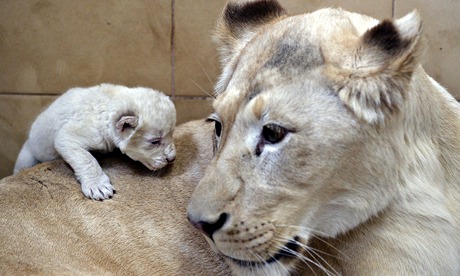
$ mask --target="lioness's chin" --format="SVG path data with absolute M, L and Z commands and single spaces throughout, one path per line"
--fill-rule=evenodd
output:
M 234 268 L 234 271 L 239 271 L 239 274 L 247 274 L 244 272 L 250 271 L 257 274 L 258 271 L 263 275 L 267 271 L 276 269 L 280 267 L 286 272 L 290 270 L 296 262 L 297 259 L 301 259 L 303 248 L 298 237 L 295 237 L 290 240 L 274 253 L 265 258 L 253 253 L 251 259 L 242 259 L 234 257 L 234 256 L 238 255 L 238 252 L 232 252 L 230 256 L 218 249 L 216 245 L 209 239 L 207 239 L 213 249 L 223 256 L 226 261 Z
M 290 260 L 294 259 L 299 256 L 301 249 L 297 236 L 295 238 L 291 240 L 283 246 L 274 254 L 267 259 L 263 260 L 258 258 L 255 256 L 257 260 L 241 260 L 226 256 L 225 257 L 242 267 L 254 267 L 266 265 L 281 261 L 282 260 Z

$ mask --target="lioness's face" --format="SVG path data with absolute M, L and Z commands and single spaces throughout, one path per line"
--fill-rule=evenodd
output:
M 331 219 L 325 211 L 337 199 L 338 184 L 335 178 L 338 169 L 348 162 L 346 158 L 360 142 L 355 139 L 357 128 L 356 122 L 329 86 L 322 72 L 323 60 L 319 46 L 312 33 L 311 26 L 291 20 L 278 22 L 266 33 L 259 33 L 243 50 L 225 89 L 217 98 L 214 104 L 215 111 L 210 118 L 215 124 L 215 157 L 195 191 L 188 211 L 196 222 L 200 221 L 213 222 L 225 219 L 223 225 L 210 236 L 213 246 L 236 266 L 243 268 L 291 262 L 292 257 L 302 252 L 301 242 L 318 233 L 333 234 L 337 230 L 321 227 Z M 307 18 L 300 22 L 308 22 Z
M 355 226 L 379 210 L 388 200 L 391 189 L 389 185 L 369 185 L 373 181 L 364 177 L 379 162 L 393 162 L 378 159 L 380 154 L 388 156 L 397 155 L 394 150 L 384 149 L 370 153 L 365 148 L 378 146 L 367 143 L 368 137 L 379 131 L 362 121 L 373 117 L 356 113 L 339 97 L 336 84 L 327 73 L 328 68 L 323 46 L 327 43 L 337 43 L 335 35 L 350 32 L 350 22 L 342 11 L 327 10 L 295 17 L 278 18 L 265 24 L 256 32 L 253 26 L 241 47 L 227 51 L 230 56 L 224 57 L 224 72 L 220 80 L 219 94 L 214 103 L 214 113 L 208 118 L 215 123 L 215 151 L 213 159 L 193 194 L 188 209 L 188 219 L 204 233 L 211 245 L 226 258 L 236 273 L 287 273 L 298 263 L 314 263 L 314 252 L 309 253 L 312 257 L 308 260 L 307 242 L 314 236 L 333 237 Z M 227 6 L 232 13 L 224 18 L 228 33 L 236 36 L 235 28 L 241 32 L 241 24 L 233 28 L 231 20 L 236 20 L 245 14 L 244 5 Z M 390 174 L 392 166 L 388 164 L 388 168 L 374 174 L 383 177 Z M 268 5 L 274 1 L 255 1 Z M 372 21 L 363 16 L 362 22 Z M 276 10 L 280 7 L 275 6 L 267 8 Z M 368 154 L 375 154 L 375 158 L 369 158 Z M 232 46 L 228 43 L 227 50 Z

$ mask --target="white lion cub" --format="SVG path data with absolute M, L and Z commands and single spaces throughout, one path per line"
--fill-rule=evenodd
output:
M 158 170 L 175 159 L 176 152 L 172 136 L 176 121 L 176 113 L 174 105 L 170 99 L 162 93 L 148 88 L 129 88 L 124 86 L 108 84 L 103 84 L 88 88 L 73 88 L 62 95 L 37 117 L 31 128 L 28 139 L 20 152 L 13 173 L 17 173 L 20 169 L 33 166 L 41 162 L 50 161 L 62 157 L 73 169 L 77 178 L 81 184 L 82 193 L 87 197 L 98 200 L 102 200 L 113 197 L 114 189 L 107 175 L 103 172 L 99 164 L 89 151 L 111 152 L 116 147 L 132 159 L 140 162 L 151 170 Z

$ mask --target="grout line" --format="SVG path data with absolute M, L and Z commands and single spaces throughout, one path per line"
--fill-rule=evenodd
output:
M 214 100 L 214 98 L 213 97 L 205 96 L 176 96 L 172 99 L 175 100 Z
M 51 93 L 36 93 L 24 92 L 26 93 L 18 92 L 14 92 L 10 93 L 0 92 L 0 96 L 33 96 L 31 97 L 36 96 L 38 97 L 43 96 L 58 97 L 62 95 L 62 93 L 53 94 Z M 211 100 L 215 99 L 213 97 L 205 96 L 194 96 L 180 95 L 176 95 L 173 97 L 172 95 L 170 96 L 172 100 Z
M 35 93 L 25 92 L 27 93 L 16 92 L 10 93 L 0 92 L 0 96 L 48 96 L 57 97 L 63 94 L 60 93 L 58 94 L 44 93 Z M 171 99 L 174 100 L 212 100 L 216 99 L 214 97 L 206 96 L 180 96 L 182 95 L 176 96 L 172 96 L 171 94 Z M 460 98 L 455 98 L 456 100 L 460 102 Z
M 396 2 L 396 0 L 392 0 L 392 9 L 391 14 L 392 12 L 391 17 L 394 18 L 395 16 Z
M 57 96 L 55 97 L 62 95 L 62 93 L 40 93 L 22 92 L 0 92 L 0 96 Z
M 171 57 L 171 96 L 173 100 L 175 96 L 175 0 L 171 0 L 171 35 L 170 39 L 171 39 L 170 43 Z

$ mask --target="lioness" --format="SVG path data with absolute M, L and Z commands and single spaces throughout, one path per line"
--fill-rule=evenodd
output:
M 32 125 L 29 135 L 20 152 L 14 168 L 15 173 L 24 168 L 31 167 L 39 163 L 53 160 L 62 157 L 73 169 L 77 178 L 80 182 L 82 191 L 85 196 L 92 199 L 101 200 L 113 197 L 114 189 L 109 178 L 101 169 L 96 159 L 88 151 L 110 152 L 117 148 L 134 160 L 139 161 L 151 170 L 159 170 L 175 159 L 176 154 L 172 136 L 176 121 L 176 112 L 173 102 L 164 94 L 150 88 L 139 87 L 131 88 L 119 85 L 107 84 L 102 84 L 87 88 L 72 88 L 59 97 L 44 111 L 37 118 Z
M 208 119 L 215 122 L 215 150 L 214 157 L 193 193 L 188 210 L 188 219 L 204 234 L 211 245 L 228 263 L 236 275 L 340 274 L 349 275 L 460 275 L 460 106 L 451 95 L 426 74 L 420 65 L 422 24 L 419 14 L 415 11 L 397 20 L 378 20 L 339 9 L 324 9 L 304 15 L 288 17 L 277 1 L 232 1 L 227 5 L 218 26 L 217 37 L 221 44 L 223 71 L 217 87 L 218 95 L 213 105 L 215 111 Z

